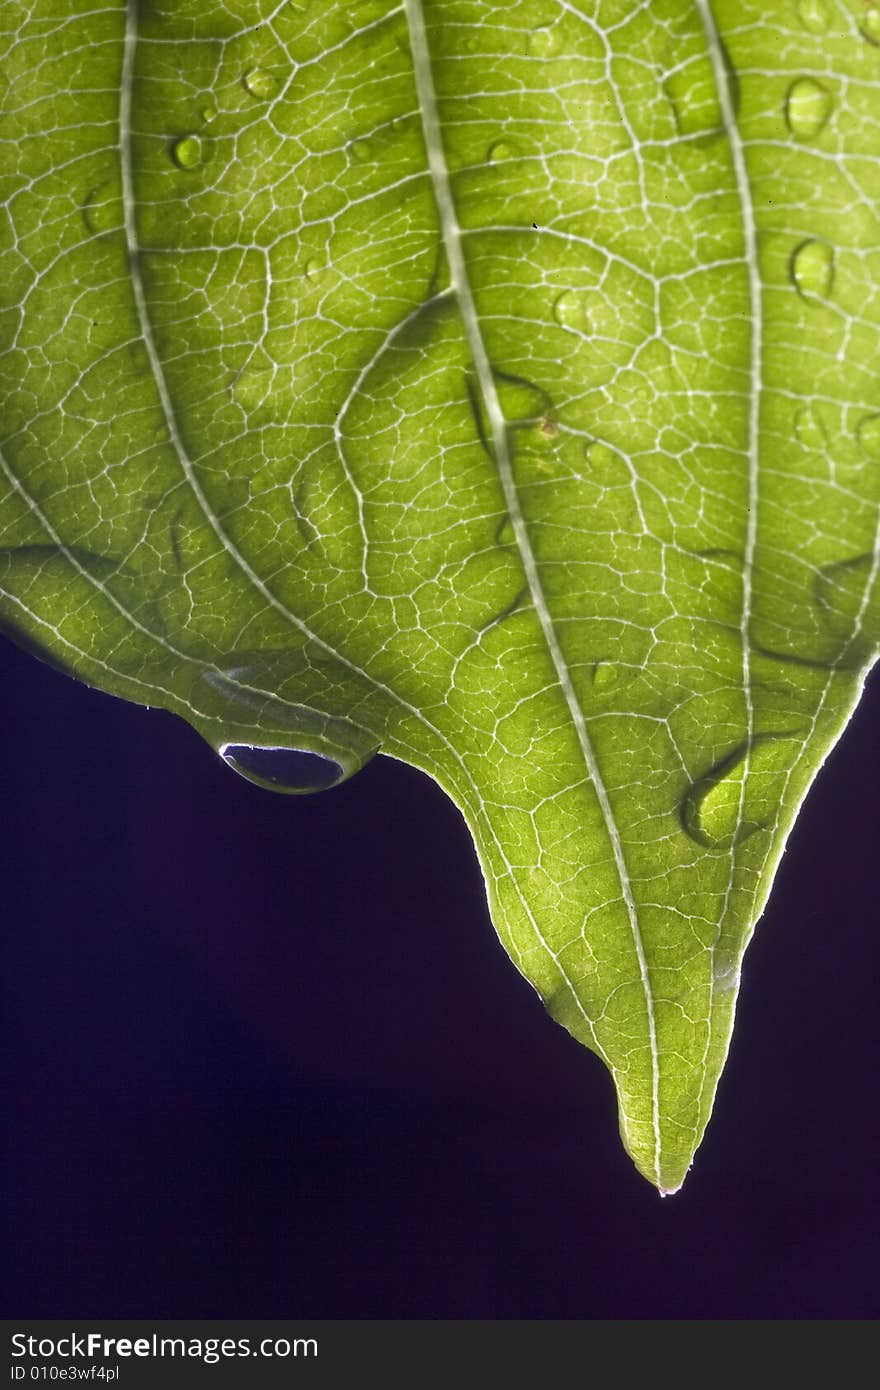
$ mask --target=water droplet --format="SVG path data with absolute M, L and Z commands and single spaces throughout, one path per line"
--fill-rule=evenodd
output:
M 812 451 L 824 451 L 828 443 L 827 432 L 815 404 L 808 404 L 797 411 L 794 422 L 796 434 L 799 441 L 804 447 Z
M 200 164 L 202 157 L 202 142 L 198 135 L 192 134 L 177 139 L 172 146 L 172 155 L 174 160 L 180 168 L 187 170 L 193 169 Z
M 532 31 L 527 42 L 528 53 L 536 57 L 551 57 L 559 51 L 561 39 L 557 26 L 541 26 Z
M 616 460 L 615 451 L 606 444 L 599 441 L 592 441 L 585 446 L 585 457 L 589 466 L 593 468 L 603 468 L 613 464 Z
M 247 365 L 241 369 L 231 383 L 230 392 L 233 400 L 246 410 L 253 411 L 262 405 L 271 395 L 277 374 L 274 368 L 264 365 Z
M 618 668 L 608 661 L 599 661 L 593 666 L 592 675 L 592 682 L 595 688 L 607 688 L 616 683 L 619 673 Z
M 585 446 L 585 460 L 589 470 L 589 481 L 603 487 L 618 487 L 632 484 L 632 479 L 624 458 L 614 449 L 602 441 L 592 441 Z
M 681 811 L 682 824 L 689 835 L 698 843 L 715 848 L 726 848 L 773 824 L 778 814 L 791 765 L 800 748 L 800 739 L 794 734 L 757 735 L 750 746 L 742 744 L 694 783 L 683 800 Z
M 570 289 L 562 292 L 556 299 L 553 306 L 553 314 L 557 323 L 564 327 L 583 333 L 589 330 L 589 324 L 582 296 L 576 291 Z
M 209 123 L 216 119 L 218 113 L 216 107 L 212 105 L 207 105 L 201 109 L 201 117 L 205 123 Z
M 860 27 L 863 36 L 872 44 L 880 46 L 880 9 L 873 6 L 866 11 L 861 20 Z
M 880 414 L 875 414 L 863 419 L 858 426 L 857 433 L 858 442 L 863 450 L 871 459 L 880 461 Z
M 307 279 L 314 281 L 318 279 L 325 268 L 324 262 L 320 257 L 312 256 L 307 259 L 305 263 L 305 274 Z
M 786 102 L 786 118 L 792 134 L 799 139 L 809 139 L 817 136 L 828 120 L 832 106 L 832 94 L 811 78 L 803 78 L 795 82 L 789 90 Z
M 257 99 L 265 101 L 277 96 L 281 88 L 280 79 L 275 75 L 259 67 L 255 67 L 244 74 L 242 82 L 246 90 Z
M 877 563 L 874 551 L 825 565 L 816 575 L 814 593 L 826 632 L 837 648 L 830 663 L 842 669 L 856 669 L 875 654 L 880 631 L 880 587 L 877 583 Z
M 488 157 L 491 162 L 496 163 L 506 161 L 515 158 L 519 152 L 515 144 L 509 140 L 503 139 L 499 139 L 490 146 L 488 153 Z
M 314 752 L 284 747 L 262 747 L 253 745 L 229 743 L 221 746 L 220 754 L 228 765 L 247 779 L 274 790 L 290 794 L 306 794 L 328 789 L 343 780 L 343 769 L 335 760 Z
M 88 194 L 83 207 L 83 217 L 87 228 L 95 235 L 122 225 L 122 213 L 121 202 L 112 182 L 107 180 Z
M 503 546 L 516 544 L 516 539 L 512 519 L 508 516 L 503 517 L 496 530 L 495 537 L 496 544 Z
M 796 288 L 803 297 L 827 297 L 832 289 L 834 273 L 834 258 L 832 249 L 827 243 L 816 240 L 811 240 L 801 244 L 793 254 L 791 262 L 791 272 Z
M 319 791 L 338 784 L 358 772 L 378 752 L 378 742 L 372 734 L 348 718 L 295 702 L 295 693 L 302 690 L 304 682 L 314 684 L 314 662 L 311 653 L 269 650 L 235 654 L 245 660 L 222 669 L 208 668 L 200 671 L 198 700 L 211 720 L 202 731 L 222 758 L 240 774 L 272 790 L 295 793 Z M 219 740 L 215 733 L 218 719 L 226 724 L 226 736 Z M 336 660 L 333 651 L 326 651 L 331 662 Z
M 824 0 L 799 0 L 797 7 L 797 14 L 801 24 L 805 29 L 814 34 L 822 34 L 827 31 L 829 20 L 827 5 Z
M 708 58 L 697 63 L 692 63 L 669 77 L 665 85 L 667 94 L 672 105 L 679 135 L 688 136 L 717 131 L 723 124 L 715 76 L 711 63 Z
M 357 139 L 350 146 L 350 152 L 352 159 L 359 163 L 364 163 L 370 160 L 373 156 L 373 149 L 369 140 L 365 139 Z

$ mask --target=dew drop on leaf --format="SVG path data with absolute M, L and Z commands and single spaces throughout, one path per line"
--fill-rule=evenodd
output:
M 672 74 L 664 86 L 672 106 L 678 132 L 683 136 L 704 135 L 718 130 L 722 123 L 722 118 L 715 78 L 710 62 L 707 60 L 702 64 L 688 66 Z
M 786 102 L 786 118 L 792 134 L 799 139 L 810 139 L 818 135 L 827 122 L 832 106 L 832 94 L 811 78 L 802 78 L 795 82 L 789 90 Z
M 259 67 L 254 67 L 244 74 L 242 81 L 245 88 L 251 95 L 260 100 L 270 100 L 277 95 L 280 90 L 281 84 L 277 76 Z
M 503 546 L 515 544 L 516 540 L 515 533 L 512 521 L 509 516 L 504 516 L 498 526 L 495 535 L 496 544 Z
M 611 663 L 607 661 L 599 661 L 594 665 L 592 675 L 592 682 L 595 688 L 607 688 L 614 684 L 618 677 L 618 669 Z
M 828 30 L 829 18 L 827 5 L 824 0 L 799 0 L 797 7 L 797 15 L 802 26 L 812 34 L 823 34 Z
M 307 279 L 314 282 L 318 279 L 325 267 L 324 263 L 319 257 L 313 256 L 307 259 L 305 263 L 305 274 Z
M 216 107 L 212 105 L 207 105 L 202 108 L 200 113 L 203 121 L 209 123 L 216 119 L 218 113 Z
M 811 240 L 801 244 L 794 252 L 791 262 L 791 272 L 796 287 L 800 294 L 806 297 L 828 297 L 832 287 L 834 274 L 834 262 L 833 251 L 827 243 L 816 240 Z
M 700 844 L 721 848 L 740 842 L 759 830 L 772 825 L 778 812 L 787 779 L 792 748 L 797 742 L 797 735 L 757 735 L 750 747 L 744 743 L 719 762 L 693 784 L 685 796 L 681 810 L 682 823 L 689 836 Z
M 795 429 L 798 440 L 807 450 L 822 451 L 827 447 L 828 440 L 826 431 L 822 421 L 814 405 L 810 404 L 801 408 L 795 416 Z
M 553 306 L 553 315 L 557 323 L 564 327 L 581 331 L 587 330 L 588 326 L 587 316 L 581 295 L 573 290 L 565 290 L 556 299 Z
M 198 135 L 192 134 L 179 138 L 172 146 L 172 155 L 175 162 L 182 169 L 189 170 L 198 166 L 202 158 L 202 143 Z
M 880 414 L 876 414 L 863 419 L 858 426 L 857 435 L 860 446 L 871 459 L 880 461 Z
M 518 153 L 516 146 L 508 140 L 500 139 L 490 145 L 488 152 L 488 157 L 490 161 L 496 163 L 515 158 Z
M 246 778 L 270 789 L 289 794 L 306 794 L 328 789 L 341 781 L 344 775 L 342 767 L 333 759 L 314 752 L 284 747 L 263 747 L 245 744 L 223 744 L 219 751 L 226 764 Z
M 552 26 L 541 26 L 532 31 L 528 38 L 527 47 L 530 54 L 536 57 L 551 57 L 559 51 L 561 41 L 558 29 Z
M 872 5 L 863 16 L 860 23 L 861 32 L 868 41 L 875 45 L 880 46 L 880 9 Z
M 121 225 L 122 221 L 121 206 L 110 182 L 106 182 L 93 189 L 87 196 L 82 209 L 84 221 L 88 230 L 96 235 Z

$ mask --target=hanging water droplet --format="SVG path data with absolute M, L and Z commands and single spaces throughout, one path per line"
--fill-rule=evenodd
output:
M 858 442 L 863 450 L 871 459 L 880 461 L 880 414 L 874 414 L 863 419 L 858 426 L 857 433 Z
M 825 0 L 799 0 L 796 9 L 801 24 L 805 29 L 814 34 L 822 34 L 827 31 L 829 20 L 828 9 Z
M 200 164 L 202 157 L 202 142 L 198 135 L 192 134 L 177 139 L 172 146 L 172 155 L 174 160 L 181 169 L 188 170 L 192 169 Z
M 809 139 L 818 135 L 828 120 L 832 107 L 832 94 L 811 78 L 803 78 L 795 82 L 789 90 L 786 102 L 786 118 L 792 134 L 799 139 Z
M 323 790 L 343 782 L 360 770 L 378 751 L 378 739 L 350 719 L 295 702 L 295 692 L 302 690 L 305 682 L 313 683 L 314 663 L 312 652 L 267 650 L 241 653 L 246 663 L 201 670 L 197 703 L 211 721 L 201 730 L 227 764 L 247 778 L 273 790 L 299 794 Z M 228 731 L 224 739 L 217 739 L 214 731 L 219 720 L 224 722 Z M 325 650 L 329 661 L 336 661 L 335 653 Z
M 811 240 L 801 244 L 793 254 L 791 262 L 791 272 L 796 288 L 803 297 L 828 297 L 832 289 L 834 273 L 834 258 L 832 249 L 826 242 Z
M 270 100 L 279 94 L 281 86 L 280 79 L 274 74 L 259 67 L 254 67 L 244 74 L 242 82 L 246 90 L 253 96 L 259 100 Z
M 587 331 L 589 327 L 587 316 L 582 296 L 577 291 L 570 289 L 562 292 L 556 299 L 553 306 L 553 314 L 557 323 L 564 327 L 583 333 Z
M 860 29 L 864 37 L 872 44 L 880 46 L 880 8 L 872 6 L 863 14 L 860 24 Z
M 800 750 L 800 739 L 793 734 L 757 735 L 750 747 L 744 743 L 719 762 L 691 786 L 682 803 L 681 818 L 684 829 L 697 843 L 714 848 L 726 848 L 773 824 L 778 814 L 792 762 Z
M 808 404 L 797 411 L 794 422 L 796 434 L 799 441 L 804 447 L 812 451 L 824 451 L 828 443 L 827 432 L 815 404 Z
M 270 789 L 290 794 L 306 794 L 328 789 L 343 780 L 343 769 L 335 760 L 314 752 L 284 747 L 266 747 L 244 744 L 223 744 L 220 749 L 220 755 L 228 765 L 247 779 Z
M 529 54 L 536 57 L 551 57 L 559 51 L 561 39 L 557 26 L 541 26 L 532 31 L 528 38 L 527 47 Z
M 501 162 L 515 158 L 519 152 L 515 144 L 509 140 L 503 139 L 499 139 L 491 144 L 488 151 L 488 157 L 491 162 L 496 163 Z
M 88 194 L 82 209 L 84 221 L 88 230 L 95 234 L 99 234 L 122 224 L 122 211 L 121 202 L 111 180 L 99 185 Z

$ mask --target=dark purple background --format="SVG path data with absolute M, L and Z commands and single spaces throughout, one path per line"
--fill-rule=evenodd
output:
M 470 840 L 456 810 L 428 779 L 382 758 L 344 787 L 312 798 L 281 798 L 239 780 L 182 721 L 89 691 L 5 643 L 0 648 L 3 700 L 5 1136 L 3 1182 L 7 1259 L 1 1310 L 6 1317 L 140 1317 L 837 1318 L 878 1316 L 878 1194 L 877 849 L 875 793 L 880 737 L 880 681 L 875 681 L 802 814 L 747 962 L 734 1044 L 708 1135 L 683 1193 L 663 1202 L 635 1172 L 618 1143 L 611 1087 L 601 1064 L 552 1023 L 495 941 Z

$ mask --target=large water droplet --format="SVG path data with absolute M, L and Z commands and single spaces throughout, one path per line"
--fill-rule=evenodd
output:
M 800 0 L 796 7 L 798 18 L 802 26 L 812 34 L 822 34 L 827 31 L 829 20 L 828 8 L 824 0 Z
M 558 52 L 561 44 L 561 37 L 557 26 L 541 26 L 532 31 L 528 38 L 527 45 L 529 54 L 536 57 L 550 57 Z
M 247 779 L 276 791 L 292 794 L 306 794 L 328 789 L 343 780 L 343 769 L 335 760 L 314 752 L 289 748 L 229 743 L 220 746 L 220 754 L 228 765 Z
M 254 67 L 244 74 L 242 81 L 245 88 L 251 95 L 260 100 L 269 100 L 278 95 L 281 87 L 280 79 L 275 75 L 259 67 Z
M 202 157 L 202 142 L 198 135 L 192 134 L 177 139 L 173 144 L 171 151 L 174 160 L 179 167 L 185 170 L 193 169 L 201 163 Z
M 792 763 L 802 743 L 795 735 L 768 734 L 756 736 L 751 745 L 742 744 L 694 783 L 683 800 L 681 811 L 682 824 L 689 835 L 698 843 L 715 848 L 726 848 L 773 824 L 777 816 Z
M 795 82 L 789 90 L 786 103 L 786 117 L 791 132 L 799 139 L 810 139 L 818 135 L 828 120 L 832 106 L 832 94 L 810 78 L 803 78 Z
M 562 292 L 556 299 L 553 306 L 553 314 L 557 323 L 564 327 L 575 330 L 581 333 L 588 331 L 589 325 L 583 298 L 579 292 L 570 289 Z
M 880 414 L 874 414 L 863 419 L 858 426 L 857 433 L 858 442 L 863 450 L 871 459 L 880 461 Z
M 795 429 L 798 440 L 806 448 L 812 451 L 822 452 L 827 448 L 828 438 L 826 430 L 815 404 L 808 404 L 798 410 L 795 416 Z
M 378 739 L 351 719 L 297 702 L 296 695 L 307 685 L 314 685 L 315 660 L 312 652 L 270 651 L 241 653 L 246 662 L 222 669 L 208 668 L 200 672 L 197 704 L 211 722 L 201 729 L 219 754 L 235 771 L 273 790 L 296 793 L 320 791 L 346 780 L 360 770 L 378 751 Z M 221 741 L 214 732 L 219 721 L 228 730 Z M 337 660 L 333 651 L 321 649 L 331 664 Z
M 791 272 L 796 288 L 803 297 L 827 297 L 832 289 L 834 273 L 834 258 L 832 249 L 827 243 L 816 240 L 811 240 L 801 244 L 793 254 L 791 262 Z
M 880 46 L 880 8 L 872 6 L 863 14 L 860 24 L 860 28 L 863 35 L 868 41 L 875 45 Z

